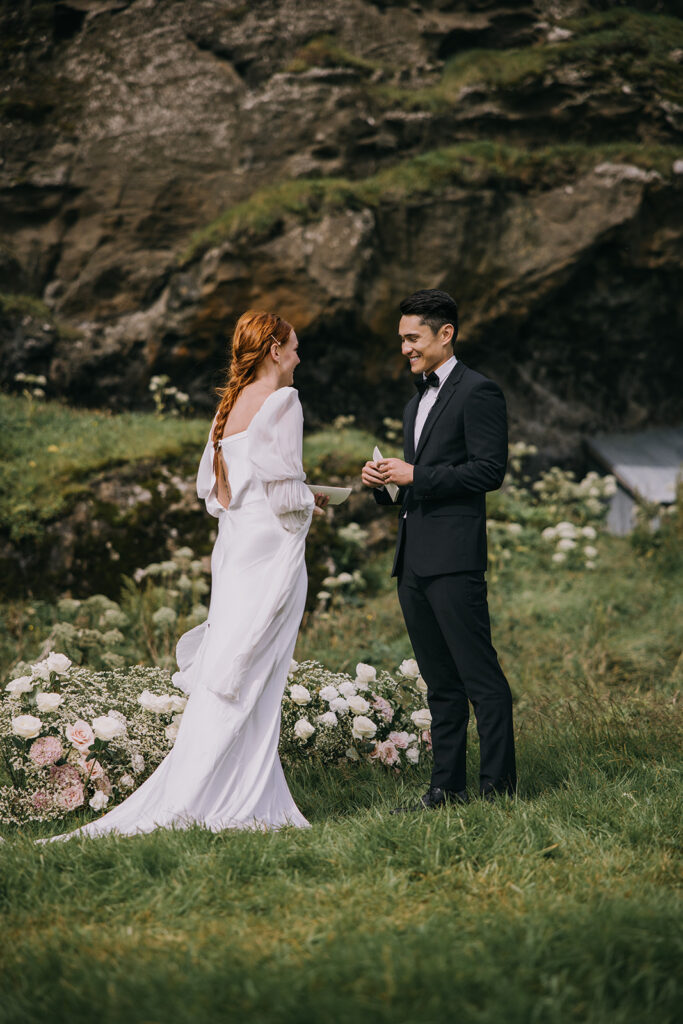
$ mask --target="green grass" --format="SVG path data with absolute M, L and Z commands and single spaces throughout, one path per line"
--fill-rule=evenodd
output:
M 112 415 L 100 410 L 76 409 L 58 401 L 36 401 L 0 393 L 0 426 L 5 442 L 0 470 L 0 527 L 15 541 L 39 533 L 42 523 L 66 513 L 79 496 L 89 492 L 93 476 L 103 470 L 142 462 L 172 460 L 183 454 L 195 454 L 198 462 L 208 435 L 210 419 L 161 418 L 152 413 L 127 413 Z M 311 478 L 321 482 L 329 476 L 355 473 L 371 451 L 376 439 L 370 433 L 356 429 L 337 431 L 331 428 L 306 436 L 304 444 L 304 465 Z M 398 454 L 398 449 L 385 445 L 388 454 Z
M 549 188 L 595 166 L 605 160 L 633 162 L 644 168 L 657 170 L 666 178 L 671 178 L 673 161 L 681 155 L 681 147 L 638 144 L 628 141 L 598 145 L 568 143 L 532 149 L 483 140 L 438 148 L 406 159 L 371 176 L 355 181 L 344 178 L 307 178 L 285 181 L 256 190 L 249 198 L 228 208 L 214 220 L 194 233 L 178 257 L 180 265 L 192 261 L 208 248 L 227 240 L 248 236 L 252 240 L 264 238 L 281 229 L 287 217 L 306 222 L 319 220 L 328 212 L 377 207 L 383 204 L 404 201 L 423 196 L 438 196 L 453 188 L 475 184 L 501 188 Z
M 427 109 L 437 113 L 450 109 L 458 100 L 463 89 L 480 86 L 508 93 L 531 86 L 542 88 L 541 78 L 577 65 L 582 73 L 608 80 L 616 74 L 631 86 L 636 85 L 680 102 L 683 91 L 679 66 L 670 56 L 672 49 L 683 47 L 683 22 L 677 18 L 625 9 L 597 13 L 581 18 L 567 19 L 561 25 L 574 33 L 570 39 L 555 43 L 542 42 L 530 47 L 495 50 L 471 49 L 458 54 L 446 62 L 441 79 L 436 85 L 419 89 L 382 85 L 373 86 L 373 94 L 382 105 L 397 105 L 405 109 Z
M 283 70 L 290 73 L 301 73 L 313 68 L 347 68 L 356 70 L 364 74 L 368 74 L 382 67 L 382 64 L 355 55 L 337 42 L 333 36 L 324 34 L 312 38 L 304 45 L 298 49 Z
M 645 718 L 646 702 L 614 702 L 585 701 L 568 707 L 546 700 L 518 722 L 519 798 L 429 814 L 390 815 L 390 808 L 419 790 L 425 779 L 412 778 L 406 786 L 387 774 L 365 767 L 295 774 L 290 780 L 296 800 L 314 827 L 304 832 L 211 834 L 200 829 L 32 847 L 30 828 L 0 849 L 4 950 L 0 971 L 4 999 L 0 1017 L 5 1022 L 72 1021 L 164 1021 L 351 1022 L 368 1013 L 377 1021 L 436 1022 L 454 1019 L 477 1022 L 673 1022 L 677 1014 L 676 971 L 681 955 L 676 849 L 683 812 L 670 700 Z
M 93 475 L 102 470 L 146 460 L 170 459 L 189 449 L 202 451 L 210 424 L 200 420 L 160 419 L 153 414 L 127 413 L 114 416 L 98 410 L 74 409 L 58 401 L 33 401 L 0 393 L 0 426 L 4 440 L 3 460 L 0 469 L 0 528 L 9 533 L 13 541 L 39 533 L 42 523 L 67 512 L 78 496 L 88 492 Z

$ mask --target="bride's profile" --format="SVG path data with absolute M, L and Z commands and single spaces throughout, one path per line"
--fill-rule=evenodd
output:
M 215 831 L 232 828 L 310 827 L 291 796 L 278 756 L 281 701 L 306 599 L 307 575 L 304 558 L 306 536 L 314 513 L 322 514 L 327 498 L 310 493 L 302 466 L 303 413 L 292 376 L 299 361 L 298 340 L 292 326 L 275 314 L 248 310 L 236 323 L 226 385 L 216 390 L 220 400 L 197 472 L 197 494 L 205 501 L 207 511 L 218 519 L 218 531 L 211 557 L 211 594 L 207 620 L 180 636 L 176 649 L 178 668 L 172 681 L 189 695 L 174 746 L 155 772 L 127 799 L 100 818 L 70 832 L 40 841 L 47 842 L 82 835 L 95 836 L 110 832 L 126 835 L 197 824 Z

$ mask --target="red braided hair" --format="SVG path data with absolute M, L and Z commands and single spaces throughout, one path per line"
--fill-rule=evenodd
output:
M 292 325 L 275 314 L 264 312 L 249 310 L 240 317 L 235 327 L 232 341 L 231 358 L 227 373 L 227 379 L 224 386 L 216 388 L 216 393 L 220 396 L 212 437 L 214 451 L 218 452 L 218 442 L 222 438 L 228 416 L 241 390 L 256 377 L 257 367 L 268 354 L 273 342 L 282 345 L 286 343 L 292 331 Z

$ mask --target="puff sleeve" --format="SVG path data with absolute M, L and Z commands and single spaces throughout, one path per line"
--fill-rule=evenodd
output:
M 307 530 L 310 525 L 315 501 L 312 493 L 306 485 L 302 461 L 303 425 L 303 413 L 297 391 L 292 387 L 282 387 L 270 396 L 251 422 L 248 436 L 249 456 L 257 477 L 262 481 L 272 510 L 279 518 L 284 529 L 292 533 Z
M 225 510 L 217 499 L 216 478 L 213 469 L 213 461 L 214 451 L 211 436 L 215 421 L 214 417 L 206 445 L 200 461 L 196 482 L 197 496 L 205 501 L 207 512 L 218 519 Z

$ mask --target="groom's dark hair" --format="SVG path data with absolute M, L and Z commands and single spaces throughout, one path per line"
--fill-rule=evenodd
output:
M 458 313 L 456 301 L 447 292 L 437 289 L 423 289 L 417 291 L 403 300 L 400 304 L 399 308 L 402 315 L 416 315 L 420 317 L 422 322 L 427 324 L 435 335 L 444 324 L 452 324 L 454 329 L 452 341 L 454 343 L 458 334 Z

